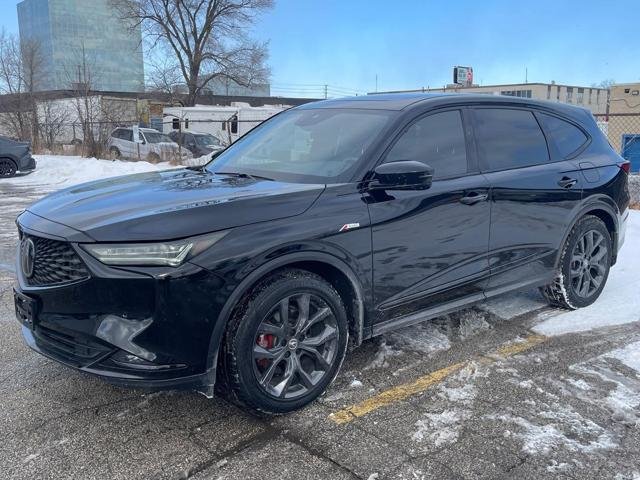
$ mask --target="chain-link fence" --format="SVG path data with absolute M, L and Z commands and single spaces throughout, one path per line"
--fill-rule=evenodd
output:
M 614 150 L 623 157 L 631 162 L 631 171 L 636 174 L 640 173 L 640 114 L 624 114 L 597 115 L 595 116 L 599 127 L 607 137 Z

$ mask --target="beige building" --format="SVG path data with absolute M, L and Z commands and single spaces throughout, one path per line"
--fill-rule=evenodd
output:
M 617 84 L 612 86 L 610 90 L 610 103 L 607 128 L 607 133 L 610 143 L 618 153 L 623 154 L 628 157 L 632 155 L 637 156 L 633 152 L 640 150 L 636 146 L 636 142 L 640 142 L 640 83 L 631 83 L 629 84 Z
M 505 95 L 572 104 L 589 109 L 594 114 L 607 114 L 608 90 L 603 88 L 572 86 L 568 85 L 537 83 L 525 83 L 523 84 L 512 84 L 463 87 L 456 85 L 449 85 L 443 88 L 431 88 L 407 91 L 405 92 L 448 92 Z

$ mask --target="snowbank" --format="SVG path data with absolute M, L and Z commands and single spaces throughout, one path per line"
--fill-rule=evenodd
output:
M 37 185 L 42 186 L 47 190 L 54 190 L 98 179 L 143 172 L 176 168 L 166 162 L 154 164 L 143 161 L 134 162 L 117 160 L 113 161 L 93 158 L 86 158 L 75 156 L 33 155 L 37 162 L 37 167 L 35 171 L 29 174 L 15 177 L 2 182 L 17 185 Z
M 534 327 L 535 332 L 545 335 L 559 335 L 572 332 L 580 332 L 608 326 L 618 325 L 640 321 L 640 256 L 640 211 L 631 211 L 627 227 L 625 243 L 619 254 L 617 263 L 611 270 L 607 283 L 599 299 L 591 306 L 562 314 L 546 320 Z

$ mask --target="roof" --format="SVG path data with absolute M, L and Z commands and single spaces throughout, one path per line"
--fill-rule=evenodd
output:
M 297 108 L 305 109 L 310 108 L 356 108 L 369 109 L 392 110 L 402 110 L 407 107 L 421 101 L 448 96 L 454 96 L 457 94 L 449 93 L 393 93 L 389 94 L 378 94 L 340 98 L 309 103 Z
M 333 108 L 373 109 L 398 111 L 408 109 L 419 104 L 423 105 L 427 103 L 434 106 L 442 106 L 452 104 L 478 104 L 523 105 L 536 106 L 552 110 L 568 112 L 575 112 L 585 110 L 581 107 L 555 102 L 510 96 L 498 95 L 448 92 L 444 93 L 400 93 L 378 94 L 327 100 L 305 104 L 296 109 Z

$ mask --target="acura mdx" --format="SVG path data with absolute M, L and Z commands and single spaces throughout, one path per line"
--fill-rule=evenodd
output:
M 369 96 L 317 102 L 290 109 L 261 124 L 204 166 L 130 175 L 78 185 L 47 196 L 24 211 L 17 220 L 20 237 L 15 305 L 25 341 L 33 350 L 69 366 L 120 385 L 173 389 L 195 389 L 211 397 L 217 390 L 252 411 L 284 414 L 317 398 L 335 378 L 346 352 L 373 336 L 438 316 L 513 290 L 538 287 L 551 304 L 569 309 L 587 306 L 598 299 L 624 240 L 628 208 L 628 163 L 614 151 L 586 109 L 528 99 L 479 95 L 398 94 Z

